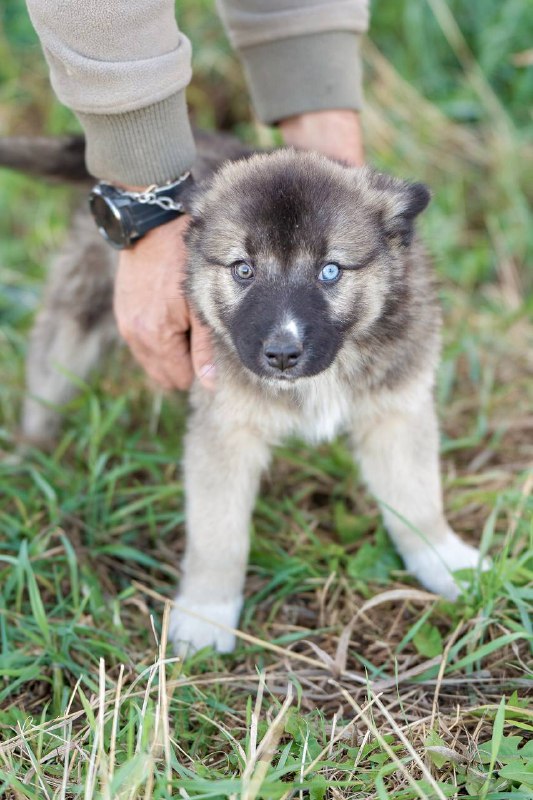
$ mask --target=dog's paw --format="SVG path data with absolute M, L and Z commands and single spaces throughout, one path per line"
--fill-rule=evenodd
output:
M 176 605 L 171 612 L 169 624 L 169 637 L 172 642 L 176 654 L 184 658 L 205 647 L 212 646 L 218 653 L 227 653 L 232 652 L 235 646 L 235 635 L 217 625 L 218 624 L 234 629 L 237 625 L 242 604 L 242 597 L 238 597 L 232 600 L 218 603 L 205 603 L 193 602 L 182 596 L 178 595 L 175 600 Z
M 465 569 L 476 569 L 480 567 L 483 572 L 491 567 L 491 559 L 485 558 L 480 562 L 481 556 L 478 549 L 462 541 L 457 535 L 450 531 L 444 540 L 434 545 L 422 543 L 417 551 L 406 555 L 404 559 L 407 569 L 428 589 L 450 600 L 454 600 L 459 596 L 464 580 L 454 577 L 453 573 Z

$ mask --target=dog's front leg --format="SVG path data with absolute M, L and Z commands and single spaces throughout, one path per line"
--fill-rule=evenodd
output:
M 181 583 L 170 621 L 170 634 L 177 652 L 186 655 L 211 644 L 218 652 L 231 652 L 235 644 L 235 636 L 215 623 L 233 628 L 237 625 L 243 598 L 243 588 L 248 557 L 250 520 L 262 470 L 268 465 L 269 447 L 258 434 L 245 426 L 228 425 L 227 414 L 220 414 L 218 424 L 214 414 L 201 414 L 198 410 L 192 416 L 185 442 L 184 475 L 186 498 L 186 520 L 187 538 Z
M 384 410 L 384 404 L 376 405 L 375 413 L 363 413 L 354 427 L 356 446 L 364 477 L 370 489 L 380 503 L 385 523 L 391 537 L 406 566 L 424 586 L 450 599 L 455 599 L 460 590 L 453 576 L 454 571 L 477 566 L 480 556 L 479 551 L 461 540 L 448 525 L 443 510 L 439 458 L 439 436 L 433 401 L 428 392 L 420 402 L 393 410 Z M 484 569 L 489 563 L 483 562 Z

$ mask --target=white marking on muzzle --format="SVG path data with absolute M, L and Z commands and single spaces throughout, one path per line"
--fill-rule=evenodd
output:
M 283 329 L 291 333 L 295 338 L 299 338 L 299 329 L 296 320 L 291 319 L 283 325 Z

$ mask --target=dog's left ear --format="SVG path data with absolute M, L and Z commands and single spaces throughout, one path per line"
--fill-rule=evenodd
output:
M 402 188 L 393 199 L 383 217 L 383 221 L 386 234 L 389 238 L 397 238 L 402 246 L 407 247 L 411 244 L 414 232 L 414 219 L 428 206 L 431 196 L 428 187 L 421 183 L 404 183 Z
M 430 190 L 424 183 L 411 183 L 397 179 L 369 170 L 365 176 L 367 185 L 370 191 L 371 202 L 379 217 L 385 234 L 388 239 L 397 240 L 402 246 L 406 247 L 410 245 L 414 232 L 414 222 L 416 218 L 427 206 L 431 198 Z

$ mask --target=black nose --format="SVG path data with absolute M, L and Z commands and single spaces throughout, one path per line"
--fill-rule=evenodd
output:
M 303 351 L 302 345 L 292 337 L 289 339 L 278 338 L 267 341 L 264 346 L 264 354 L 269 365 L 283 371 L 294 367 L 298 361 Z

